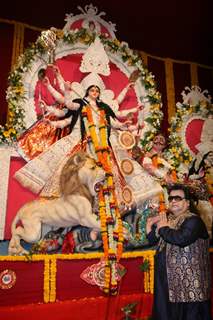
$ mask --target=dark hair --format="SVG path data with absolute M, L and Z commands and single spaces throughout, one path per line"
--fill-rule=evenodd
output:
M 39 70 L 38 73 L 38 78 L 39 80 L 43 80 L 46 75 L 46 70 L 43 68 Z
M 182 190 L 184 194 L 185 199 L 190 200 L 191 197 L 191 193 L 189 189 L 186 185 L 180 184 L 172 184 L 174 185 L 169 185 L 168 188 L 168 192 L 170 195 L 171 191 L 178 190 Z
M 189 201 L 189 208 L 191 212 L 198 214 L 198 210 L 197 210 L 196 206 L 198 202 L 198 199 L 194 192 L 186 185 L 180 184 L 176 183 L 178 184 L 169 185 L 167 188 L 168 192 L 169 195 L 172 192 L 170 191 L 178 190 L 182 190 L 184 194 L 185 199 Z
M 213 154 L 213 151 L 210 151 L 203 155 L 201 162 L 200 160 L 200 165 L 199 163 L 197 170 L 195 166 L 196 164 L 197 158 L 194 159 L 189 169 L 188 175 L 189 179 L 191 175 L 195 174 L 199 174 L 199 172 L 202 168 L 205 172 L 205 170 L 207 166 L 205 160 L 208 158 L 209 154 Z
M 199 166 L 199 168 L 204 167 L 205 169 L 206 163 L 205 164 L 206 157 L 207 159 L 210 154 L 213 154 L 213 151 L 210 151 L 205 154 L 204 155 Z
M 94 87 L 98 89 L 99 91 L 99 96 L 100 94 L 100 88 L 96 85 L 90 85 L 87 89 L 85 95 L 86 98 L 89 94 L 90 89 Z M 99 97 L 98 96 L 98 98 L 99 98 Z

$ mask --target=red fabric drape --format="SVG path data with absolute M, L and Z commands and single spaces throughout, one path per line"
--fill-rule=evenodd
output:
M 137 302 L 135 318 L 146 317 L 151 315 L 153 294 L 144 294 L 142 286 L 142 272 L 138 269 L 142 259 L 122 259 L 121 262 L 126 268 L 127 272 L 122 281 L 118 296 L 110 297 L 103 295 L 99 289 L 96 293 L 93 289 L 89 291 L 85 290 L 89 285 L 82 286 L 83 281 L 79 277 L 81 270 L 88 265 L 97 262 L 98 260 L 57 261 L 57 301 L 54 303 L 40 304 L 43 300 L 43 262 L 14 262 L 0 261 L 0 270 L 10 269 L 16 272 L 17 278 L 16 284 L 12 289 L 0 290 L 0 319 L 9 320 L 15 319 L 28 320 L 30 315 L 31 320 L 43 319 L 60 320 L 79 320 L 83 319 L 88 320 L 120 320 L 122 317 L 121 307 L 133 302 Z M 213 272 L 213 254 L 211 254 L 211 267 Z M 80 295 L 76 293 L 81 291 Z M 65 289 L 67 290 L 65 297 Z M 212 315 L 213 313 L 213 305 L 212 307 Z
M 162 97 L 162 105 L 163 103 L 162 111 L 164 115 L 161 126 L 162 128 L 162 132 L 165 134 L 167 134 L 168 124 L 168 119 L 167 100 L 166 84 L 165 73 L 165 65 L 164 61 L 149 57 L 148 58 L 148 67 L 149 71 L 151 71 L 155 77 L 155 81 L 157 86 L 157 90 L 161 93 Z
M 180 102 L 182 102 L 182 98 L 181 93 L 184 89 L 185 86 L 191 87 L 190 69 L 190 65 L 188 64 L 173 63 L 174 78 L 175 96 L 175 103 Z
M 0 272 L 1 272 L 7 269 L 14 271 L 16 275 L 16 283 L 12 288 L 8 289 L 0 289 L 0 306 L 9 306 L 24 304 L 35 303 L 39 303 L 43 302 L 44 265 L 43 261 L 36 262 L 6 261 L 0 261 Z M 1 314 L 1 307 L 0 308 L 0 319 L 4 319 Z
M 134 294 L 132 295 L 121 295 L 115 304 L 116 297 L 111 297 L 110 299 L 106 297 L 86 298 L 78 300 L 71 300 L 49 304 L 34 304 L 12 307 L 6 307 L 0 308 L 0 315 L 2 320 L 35 320 L 39 319 L 63 320 L 83 320 L 81 319 L 90 320 L 120 320 L 125 315 L 120 309 L 130 303 L 137 302 L 136 312 L 133 317 L 138 318 L 147 317 L 151 315 L 152 299 L 153 298 L 151 294 Z

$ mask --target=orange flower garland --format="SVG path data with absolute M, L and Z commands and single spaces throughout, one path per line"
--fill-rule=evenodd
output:
M 110 155 L 110 149 L 108 144 L 107 125 L 104 110 L 97 110 L 100 119 L 98 128 L 94 123 L 91 106 L 89 105 L 85 105 L 82 110 L 83 118 L 87 134 L 88 142 L 94 151 L 94 156 L 99 164 L 100 164 L 106 173 L 106 180 L 98 195 L 99 199 L 99 211 L 103 244 L 105 264 L 105 283 L 104 292 L 109 293 L 116 294 L 117 290 L 116 265 L 122 255 L 123 247 L 123 231 L 122 222 L 118 208 L 114 185 Z

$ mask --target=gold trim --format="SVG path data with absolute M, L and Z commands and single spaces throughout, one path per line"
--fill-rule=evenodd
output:
M 167 99 L 168 116 L 168 120 L 170 120 L 173 115 L 174 117 L 175 111 L 175 93 L 174 80 L 173 61 L 170 59 L 166 59 L 165 64 L 166 83 Z
M 14 25 L 13 41 L 12 56 L 11 64 L 11 68 L 13 67 L 16 55 L 16 47 L 17 31 L 17 24 Z
M 42 31 L 46 29 L 38 27 L 37 27 L 27 24 L 23 23 L 13 20 L 11 20 L 0 18 L 0 23 L 5 23 L 12 24 L 16 25 L 14 24 L 19 24 L 23 25 L 24 28 L 28 28 L 36 31 Z
M 11 68 L 15 65 L 19 56 L 23 53 L 24 47 L 24 34 L 25 28 L 23 24 L 17 23 L 14 26 L 13 44 L 12 55 Z
M 25 30 L 25 26 L 22 24 L 20 24 L 20 36 L 19 51 L 19 55 L 22 54 L 23 54 L 24 50 L 24 42 Z
M 139 52 L 142 58 L 142 60 L 147 67 L 148 64 L 148 57 L 147 53 L 143 52 L 145 51 L 141 51 Z
M 198 76 L 197 65 L 198 64 L 192 63 L 190 65 L 190 70 L 191 82 L 191 86 L 195 85 L 199 86 Z

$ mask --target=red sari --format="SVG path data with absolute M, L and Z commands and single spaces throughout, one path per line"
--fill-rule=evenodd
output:
M 36 122 L 22 134 L 20 136 L 18 139 L 17 144 L 18 151 L 23 158 L 28 161 L 33 159 L 46 150 L 57 141 L 70 133 L 70 128 L 66 127 L 62 129 L 53 127 L 53 126 L 42 118 Z M 46 120 L 52 120 L 50 121 L 58 120 L 57 116 L 50 115 L 45 117 Z

